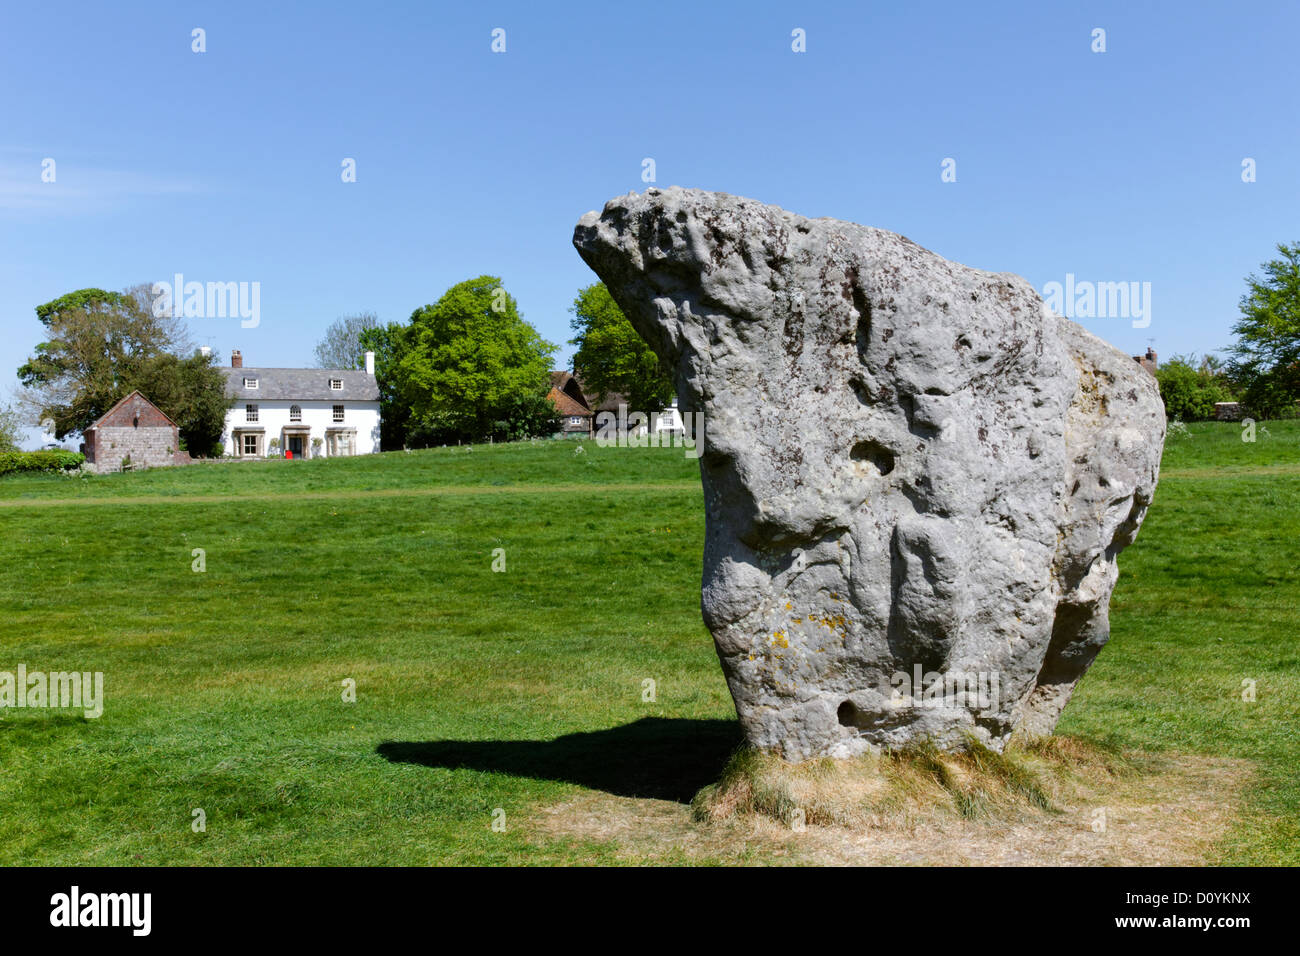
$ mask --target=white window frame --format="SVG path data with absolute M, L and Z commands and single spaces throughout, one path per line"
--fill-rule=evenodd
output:
M 343 379 L 329 379 L 329 389 L 338 391 L 343 389 Z
M 241 443 L 241 456 L 245 457 L 256 456 L 258 452 L 258 435 L 251 433 L 244 433 L 240 435 Z M 250 442 L 253 447 L 249 448 Z
M 254 390 L 258 388 L 259 384 L 258 378 L 254 377 L 244 377 L 243 381 L 245 389 Z
M 299 405 L 293 404 L 289 410 L 289 422 L 302 422 L 302 411 Z
M 345 406 L 341 404 L 336 404 L 332 406 L 332 421 L 335 423 L 343 423 L 345 420 Z
M 248 423 L 255 423 L 259 421 L 259 408 L 257 404 L 250 403 L 246 405 L 246 417 L 245 421 Z

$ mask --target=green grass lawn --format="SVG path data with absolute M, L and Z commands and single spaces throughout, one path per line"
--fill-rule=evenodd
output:
M 99 720 L 56 710 L 0 710 L 0 864 L 371 864 L 611 862 L 620 858 L 613 843 L 542 840 L 527 824 L 539 810 L 591 790 L 683 800 L 716 777 L 739 738 L 732 705 L 698 608 L 703 519 L 696 463 L 677 449 L 606 449 L 543 442 L 326 461 L 211 464 L 100 478 L 14 477 L 0 480 L 0 669 L 103 671 L 106 701 Z M 1223 863 L 1300 863 L 1299 647 L 1300 425 L 1271 422 L 1253 445 L 1240 442 L 1240 426 L 1204 424 L 1169 442 L 1161 486 L 1137 544 L 1124 554 L 1112 614 L 1113 638 L 1066 711 L 1060 730 L 1141 750 L 1173 750 L 1245 758 L 1257 768 L 1241 822 L 1217 850 Z M 1256 681 L 1257 701 L 1240 700 L 1244 679 Z M 205 550 L 206 572 L 192 571 L 194 548 Z M 343 701 L 344 680 L 356 681 L 356 703 Z M 196 807 L 206 814 L 206 832 L 191 829 Z M 491 570 L 497 548 L 505 549 L 505 572 Z M 642 700 L 646 679 L 656 681 L 656 700 Z M 492 829 L 496 810 L 504 811 L 505 832 Z

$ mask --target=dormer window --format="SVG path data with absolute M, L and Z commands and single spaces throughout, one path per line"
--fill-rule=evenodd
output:
M 246 389 L 258 389 L 258 379 L 255 377 L 243 377 L 243 387 Z
M 343 390 L 343 379 L 335 379 L 333 378 L 329 380 L 329 386 L 331 390 Z

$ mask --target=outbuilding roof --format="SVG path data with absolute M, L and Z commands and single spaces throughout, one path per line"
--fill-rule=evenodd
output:
M 597 402 L 598 395 L 591 391 L 584 385 L 579 377 L 574 376 L 574 380 L 582 390 L 587 403 L 593 412 L 611 411 L 616 413 L 620 406 L 629 404 L 626 396 L 617 392 L 608 392 L 602 401 Z
M 151 409 L 168 422 L 172 427 L 176 427 L 176 423 L 138 390 L 134 390 L 117 402 L 91 425 L 83 430 L 83 435 L 94 429 L 99 427 L 124 405 L 134 399 L 138 399 L 137 407 L 141 404 Z

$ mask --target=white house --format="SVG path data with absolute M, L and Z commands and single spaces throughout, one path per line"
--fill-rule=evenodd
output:
M 231 367 L 222 370 L 227 376 L 227 393 L 235 400 L 226 415 L 223 437 L 226 453 L 235 457 L 261 457 L 291 453 L 294 459 L 321 456 L 343 456 L 374 453 L 380 451 L 380 404 L 372 351 L 365 354 L 365 371 L 351 370 L 268 368 L 244 367 L 239 349 L 231 352 Z

